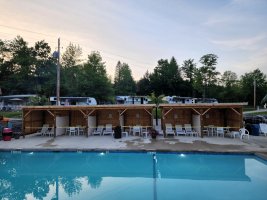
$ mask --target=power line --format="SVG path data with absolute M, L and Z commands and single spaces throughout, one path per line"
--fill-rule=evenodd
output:
M 137 60 L 133 58 L 126 57 L 122 55 L 111 53 L 113 52 L 107 51 L 102 49 L 102 50 L 99 51 L 102 52 L 106 54 L 107 55 L 115 56 L 120 58 L 123 59 L 133 61 L 140 64 L 145 65 L 150 65 L 152 66 L 156 64 L 154 64 L 143 61 Z M 0 24 L 1 27 L 3 27 L 16 30 L 22 31 L 39 35 L 46 36 L 53 38 L 56 38 L 57 36 L 49 34 L 41 33 L 42 32 L 33 31 L 26 29 L 14 27 Z M 73 41 L 71 41 L 68 39 L 64 37 L 61 37 L 61 39 L 63 39 L 69 42 L 73 43 Z M 55 42 L 49 42 L 51 43 L 56 46 L 54 47 L 56 48 L 57 43 Z M 27 37 L 32 39 L 36 39 L 39 40 L 37 38 Z M 86 47 L 82 47 L 82 49 L 89 49 Z M 9 34 L 11 33 L 6 33 L 2 32 L 2 33 L 11 35 Z M 91 46 L 92 49 L 96 49 L 98 48 L 95 48 Z M 111 59 L 114 59 L 115 61 L 115 58 L 108 57 Z M 144 68 L 142 67 L 137 65 L 138 66 L 134 66 L 137 67 Z M 76 43 L 78 44 L 77 41 Z M 90 50 L 92 51 L 94 50 Z

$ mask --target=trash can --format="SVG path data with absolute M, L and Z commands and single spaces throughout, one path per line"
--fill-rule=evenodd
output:
M 251 129 L 250 134 L 255 136 L 259 136 L 260 130 L 259 124 L 252 124 L 250 125 Z
M 10 128 L 4 128 L 2 134 L 4 142 L 5 141 L 10 141 L 12 136 L 12 129 Z
M 122 126 L 116 126 L 114 129 L 114 138 L 116 139 L 120 139 L 122 134 L 121 127 Z

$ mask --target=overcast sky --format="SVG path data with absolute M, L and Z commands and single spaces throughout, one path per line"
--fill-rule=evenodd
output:
M 71 42 L 82 47 L 84 58 L 92 51 L 99 51 L 106 64 L 108 74 L 114 76 L 116 64 L 119 60 L 129 64 L 135 80 L 139 80 L 147 71 L 152 72 L 160 58 L 169 59 L 174 56 L 180 66 L 185 59 L 193 58 L 197 63 L 202 55 L 212 53 L 219 56 L 217 70 L 222 73 L 227 70 L 231 70 L 240 76 L 257 68 L 267 74 L 267 0 L 0 0 L 0 39 L 5 40 L 13 39 L 18 35 L 22 36 L 31 46 L 37 41 L 45 39 L 54 51 L 57 46 L 57 38 L 60 37 L 63 48 Z

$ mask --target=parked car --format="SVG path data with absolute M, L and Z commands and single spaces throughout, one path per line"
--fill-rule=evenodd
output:
M 265 116 L 261 115 L 244 115 L 243 119 L 246 125 L 247 124 L 256 124 L 263 123 L 267 123 L 267 118 Z

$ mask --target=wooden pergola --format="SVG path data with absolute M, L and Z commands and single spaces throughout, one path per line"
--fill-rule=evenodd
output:
M 154 104 L 144 104 L 140 105 L 107 105 L 85 106 L 27 106 L 23 107 L 23 135 L 36 133 L 44 124 L 49 124 L 50 127 L 54 127 L 54 138 L 66 127 L 75 126 L 79 125 L 85 127 L 86 131 L 86 136 L 98 125 L 112 124 L 113 127 L 118 125 L 123 126 L 131 126 L 135 125 L 148 126 L 153 126 L 153 120 L 152 111 L 155 106 Z
M 108 105 L 86 106 L 29 106 L 23 107 L 23 135 L 35 133 L 45 124 L 49 124 L 50 127 L 54 127 L 54 137 L 63 133 L 66 127 L 75 126 L 81 126 L 85 128 L 87 137 L 98 125 L 112 124 L 113 128 L 118 125 L 124 127 L 137 125 L 149 127 L 153 127 L 153 116 L 152 112 L 156 105 L 154 104 L 141 104 L 137 105 Z M 237 130 L 243 126 L 243 106 L 247 105 L 247 103 L 226 103 L 206 104 L 200 103 L 202 104 L 160 104 L 159 107 L 162 113 L 161 122 L 164 129 L 167 122 L 173 125 L 179 124 L 181 125 L 188 124 L 192 124 L 194 128 L 197 128 L 203 138 L 203 130 L 205 126 L 211 125 L 231 128 L 231 130 Z
M 182 125 L 187 124 L 193 124 L 194 127 L 198 129 L 203 138 L 203 130 L 205 126 L 211 125 L 225 127 L 229 127 L 233 130 L 237 130 L 243 126 L 243 106 L 247 105 L 247 103 L 226 103 L 206 104 L 200 103 L 202 104 L 160 104 L 159 107 L 162 112 L 162 123 L 164 126 L 167 122 L 173 125 L 178 124 Z

